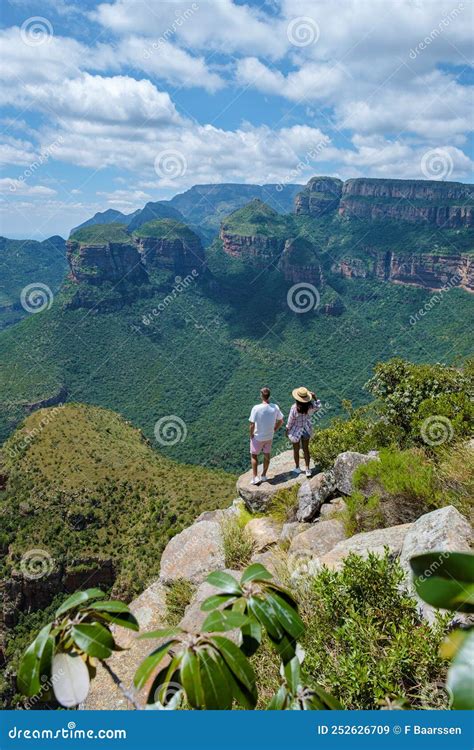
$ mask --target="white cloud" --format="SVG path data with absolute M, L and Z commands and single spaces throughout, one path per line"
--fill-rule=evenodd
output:
M 6 88 L 2 95 L 4 103 L 32 106 L 53 114 L 59 119 L 72 118 L 90 123 L 114 123 L 118 125 L 140 126 L 144 122 L 154 126 L 178 122 L 180 118 L 170 98 L 168 93 L 159 91 L 149 80 L 137 80 L 127 76 L 118 76 L 106 77 L 84 73 L 78 77 L 66 80 L 24 85 L 20 92 L 15 88 Z
M 3 199 L 10 195 L 11 196 L 15 195 L 28 196 L 49 197 L 55 195 L 57 191 L 42 185 L 30 185 L 21 179 L 7 177 L 0 179 L 0 191 L 3 195 Z
M 167 2 L 151 3 L 146 0 L 117 0 L 111 3 L 101 3 L 90 16 L 108 29 L 123 35 L 136 33 L 146 35 L 151 39 L 170 38 L 193 49 L 216 51 L 227 53 L 262 54 L 272 58 L 281 56 L 287 47 L 286 26 L 282 26 L 281 21 L 273 18 L 262 10 L 243 4 L 237 4 L 229 0 L 202 0 L 183 2 L 179 0 L 167 0 Z
M 152 196 L 140 189 L 121 190 L 119 189 L 112 192 L 97 192 L 97 196 L 104 199 L 106 201 L 107 205 L 126 214 L 132 212 L 138 208 L 142 208 L 144 204 L 152 200 Z

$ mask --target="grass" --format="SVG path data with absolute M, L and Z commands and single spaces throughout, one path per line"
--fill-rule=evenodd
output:
M 157 219 L 148 222 L 142 225 L 133 232 L 133 236 L 140 238 L 162 238 L 171 241 L 178 239 L 189 241 L 198 241 L 197 237 L 184 223 L 171 219 Z
M 94 244 L 105 244 L 109 242 L 124 243 L 132 243 L 131 237 L 127 232 L 126 228 L 123 224 L 117 223 L 110 224 L 90 225 L 77 230 L 70 235 L 70 240 L 81 245 Z
M 227 568 L 238 569 L 244 568 L 249 563 L 254 550 L 254 543 L 250 536 L 246 531 L 245 527 L 248 522 L 253 516 L 249 513 L 244 508 L 240 508 L 238 513 L 225 517 L 221 522 L 221 527 L 223 538 L 225 558 L 225 564 Z
M 293 520 L 293 512 L 297 504 L 297 496 L 300 485 L 295 485 L 292 487 L 278 490 L 272 498 L 271 503 L 268 509 L 268 514 L 277 521 L 284 523 Z
M 186 579 L 178 579 L 167 586 L 165 596 L 167 613 L 166 618 L 167 626 L 173 627 L 178 625 L 184 616 L 185 610 L 189 604 L 196 589 L 196 586 Z

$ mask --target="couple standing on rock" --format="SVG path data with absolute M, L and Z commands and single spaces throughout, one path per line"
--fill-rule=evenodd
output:
M 267 473 L 270 463 L 272 443 L 274 435 L 283 425 L 284 416 L 277 404 L 270 402 L 270 390 L 267 386 L 260 390 L 261 398 L 261 403 L 254 406 L 249 417 L 250 427 L 250 451 L 253 477 L 251 481 L 251 485 L 258 485 L 263 481 L 267 481 Z M 290 410 L 286 427 L 286 434 L 293 445 L 295 468 L 292 473 L 296 475 L 302 473 L 299 467 L 300 455 L 300 447 L 302 447 L 306 466 L 306 476 L 311 477 L 310 463 L 309 442 L 313 429 L 311 418 L 321 405 L 315 394 L 304 387 L 298 387 L 291 392 L 295 401 Z M 263 451 L 263 474 L 258 477 L 258 456 Z

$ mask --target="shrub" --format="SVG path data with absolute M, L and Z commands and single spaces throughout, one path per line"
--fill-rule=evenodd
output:
M 374 375 L 365 386 L 378 400 L 381 412 L 387 417 L 390 423 L 402 428 L 405 433 L 410 434 L 413 421 L 421 404 L 426 400 L 435 399 L 443 394 L 468 393 L 472 388 L 472 377 L 468 366 L 464 373 L 454 368 L 444 366 L 440 364 L 433 365 L 425 364 L 413 364 L 405 361 L 400 358 L 396 358 L 386 362 L 377 364 L 374 369 Z
M 474 422 L 474 403 L 467 393 L 447 393 L 426 399 L 421 402 L 411 422 L 410 436 L 413 442 L 426 446 L 433 450 L 437 450 L 447 443 L 457 441 L 472 434 Z
M 184 616 L 185 610 L 191 600 L 196 588 L 191 582 L 185 579 L 178 579 L 170 584 L 167 589 L 165 597 L 166 601 L 167 617 L 167 623 L 171 626 L 178 625 Z
M 362 530 L 411 522 L 429 510 L 444 504 L 437 485 L 434 465 L 420 449 L 410 449 L 405 451 L 381 449 L 378 461 L 372 461 L 357 468 L 353 478 L 355 488 L 363 491 L 363 495 L 372 497 L 373 510 L 375 510 L 374 498 L 378 498 L 377 516 L 380 522 L 375 525 L 375 518 L 373 514 L 368 513 L 369 527 Z M 352 504 L 357 514 L 363 507 L 363 500 L 359 498 Z
M 391 701 L 417 708 L 426 708 L 428 695 L 430 707 L 445 707 L 445 695 L 439 684 L 445 677 L 446 663 L 438 654 L 438 648 L 446 628 L 446 619 L 438 619 L 433 628 L 420 619 L 416 602 L 401 589 L 403 573 L 398 563 L 392 560 L 388 552 L 382 559 L 372 554 L 366 559 L 350 554 L 339 573 L 324 569 L 315 577 L 301 584 L 297 592 L 302 618 L 306 625 L 306 633 L 301 643 L 305 650 L 304 673 L 309 685 L 315 680 L 339 699 L 346 709 L 376 709 Z
M 436 470 L 440 491 L 447 503 L 451 504 L 468 518 L 472 512 L 472 499 L 474 495 L 474 450 L 466 445 L 458 445 L 444 448 L 438 457 L 438 462 Z
M 349 537 L 361 532 L 373 530 L 384 526 L 383 516 L 380 504 L 380 495 L 372 495 L 367 498 L 361 493 L 356 491 L 349 497 L 346 500 L 347 509 L 344 511 L 343 518 L 346 534 Z
M 316 430 L 310 445 L 311 454 L 315 462 L 323 469 L 329 468 L 339 453 L 350 450 L 364 452 L 399 443 L 401 439 L 401 434 L 400 430 L 384 421 L 376 421 L 373 416 L 368 416 L 367 409 L 363 407 L 354 411 L 348 419 L 337 417 L 332 420 L 330 426 L 323 430 Z

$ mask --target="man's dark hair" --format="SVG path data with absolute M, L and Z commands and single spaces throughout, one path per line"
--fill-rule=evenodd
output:
M 269 400 L 270 396 L 270 389 L 267 387 L 263 387 L 260 392 L 263 399 L 267 401 Z

